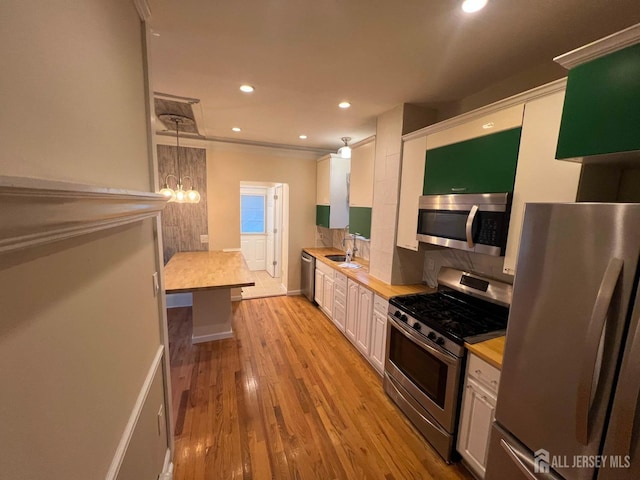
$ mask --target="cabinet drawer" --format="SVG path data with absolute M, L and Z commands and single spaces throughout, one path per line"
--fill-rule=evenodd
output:
M 334 279 L 336 287 L 336 291 L 339 287 L 341 287 L 342 291 L 346 292 L 347 284 L 347 276 L 339 272 L 335 272 L 335 273 Z
M 320 270 L 322 273 L 332 279 L 334 279 L 335 274 L 335 270 L 331 267 L 317 260 L 316 265 L 316 269 Z
M 475 355 L 469 352 L 469 359 L 467 369 L 468 376 L 473 378 L 490 391 L 496 393 L 498 392 L 500 376 L 500 371 Z
M 388 312 L 388 301 L 376 294 L 374 297 L 374 311 L 378 312 L 386 317 L 386 316 Z

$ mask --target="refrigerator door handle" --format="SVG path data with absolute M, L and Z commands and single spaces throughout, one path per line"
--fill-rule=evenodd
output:
M 475 245 L 473 241 L 473 224 L 475 220 L 475 217 L 477 213 L 479 208 L 477 205 L 473 205 L 468 215 L 465 227 L 466 238 L 467 244 L 469 248 L 474 248 Z
M 594 378 L 601 339 L 615 289 L 622 271 L 623 262 L 620 258 L 611 258 L 603 276 L 592 312 L 586 335 L 586 339 L 577 390 L 576 407 L 576 439 L 585 446 L 589 444 L 589 424 L 592 394 L 594 385 Z
M 615 436 L 620 442 L 616 443 L 620 448 L 619 450 L 622 455 L 630 456 L 632 453 L 632 445 L 634 421 L 637 413 L 638 398 L 640 397 L 640 324 L 636 328 L 627 360 L 626 369 L 624 365 L 620 375 L 624 374 L 625 381 L 618 384 L 618 390 L 616 402 L 620 401 L 622 404 L 632 406 L 631 411 L 622 421 L 615 422 L 618 432 Z
M 532 473 L 531 469 L 529 468 L 521 458 L 521 454 L 503 438 L 499 441 L 501 446 L 506 452 L 510 458 L 514 463 L 521 471 L 527 479 L 534 480 L 538 480 L 538 477 Z

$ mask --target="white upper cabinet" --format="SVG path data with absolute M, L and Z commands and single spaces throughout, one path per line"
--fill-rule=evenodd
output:
M 359 145 L 352 149 L 351 164 L 349 205 L 353 207 L 372 207 L 373 203 L 374 170 L 375 150 L 375 139 L 366 143 Z
M 426 144 L 426 135 L 408 140 L 403 143 L 402 161 L 401 182 L 399 205 L 397 237 L 396 244 L 400 247 L 416 251 L 420 247 L 417 239 L 418 203 L 423 190 L 423 182 L 425 166 Z
M 555 157 L 564 98 L 564 90 L 526 102 L 515 181 L 511 216 L 503 271 L 508 274 L 515 275 L 524 213 L 525 202 L 575 202 L 581 170 L 581 165 L 577 163 L 558 161 Z
M 343 159 L 338 155 L 330 154 L 329 156 L 321 159 L 317 162 L 317 182 L 316 215 L 316 225 L 323 226 L 329 228 L 345 228 L 349 223 L 348 187 L 351 159 Z

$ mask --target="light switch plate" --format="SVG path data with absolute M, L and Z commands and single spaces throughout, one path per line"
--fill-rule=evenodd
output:
M 200 235 L 200 242 L 204 244 L 209 242 L 209 238 L 208 234 L 206 235 Z
M 153 286 L 154 296 L 157 296 L 159 292 L 160 287 L 159 286 L 159 279 L 158 272 L 154 272 L 152 276 Z

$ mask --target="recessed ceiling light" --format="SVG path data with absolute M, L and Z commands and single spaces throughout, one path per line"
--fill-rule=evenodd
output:
M 346 109 L 350 107 L 352 105 L 349 102 L 345 101 L 341 102 L 340 102 L 338 106 L 343 109 Z
M 464 0 L 462 6 L 463 11 L 469 13 L 476 12 L 480 10 L 486 6 L 488 0 Z
M 254 91 L 254 87 L 250 85 L 246 84 L 242 85 L 240 87 L 241 92 L 250 93 Z
M 299 139 L 302 139 L 303 140 L 308 138 L 307 135 L 299 135 Z
M 241 128 L 237 127 L 233 127 L 232 130 L 232 131 L 237 132 L 241 132 Z

